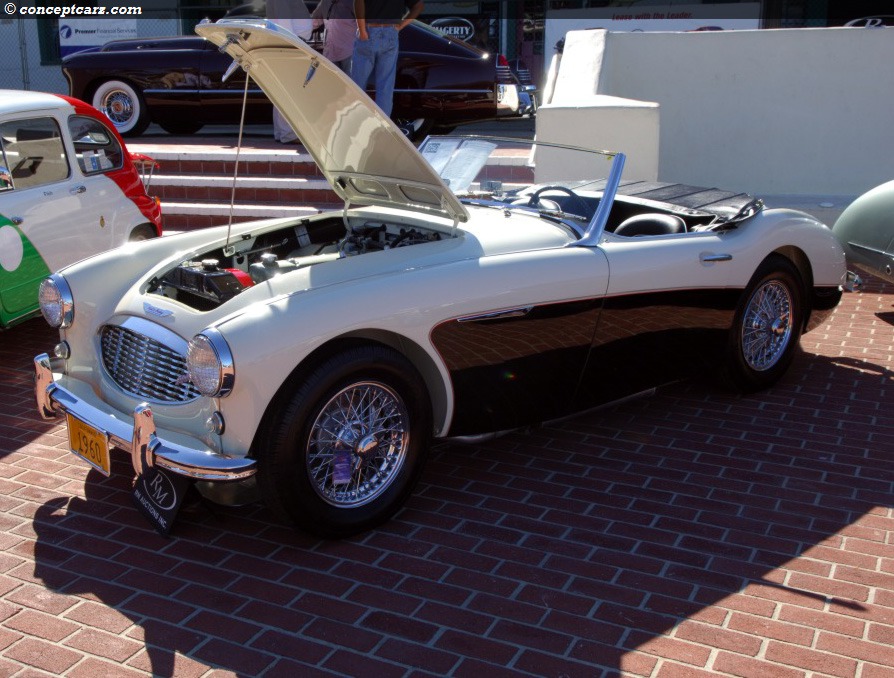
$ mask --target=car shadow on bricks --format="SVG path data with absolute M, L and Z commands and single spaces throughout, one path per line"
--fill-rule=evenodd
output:
M 34 512 L 33 578 L 22 568 L 11 573 L 57 594 L 58 615 L 75 625 L 60 645 L 159 676 L 217 667 L 243 675 L 277 675 L 314 668 L 346 675 L 407 675 L 416 670 L 439 674 L 552 675 L 649 674 L 684 667 L 713 671 L 801 675 L 805 670 L 852 676 L 864 665 L 894 666 L 887 644 L 872 641 L 872 628 L 894 630 L 894 562 L 891 557 L 894 415 L 884 404 L 893 380 L 889 367 L 847 357 L 804 354 L 777 388 L 742 398 L 696 382 L 666 387 L 655 396 L 484 444 L 436 446 L 417 492 L 397 518 L 378 530 L 343 541 L 318 541 L 280 524 L 260 506 L 212 510 L 205 505 L 179 519 L 170 540 L 155 534 L 130 503 L 129 461 L 119 454 L 110 479 L 73 464 L 61 473 L 72 480 Z
M 862 295 L 848 295 L 828 323 L 802 338 L 804 350 L 781 383 L 764 393 L 738 397 L 701 380 L 664 387 L 655 396 L 476 445 L 443 444 L 435 447 L 418 489 L 398 517 L 374 531 L 343 541 L 321 541 L 292 530 L 258 505 L 230 509 L 201 506 L 179 517 L 171 540 L 157 535 L 130 503 L 130 460 L 115 453 L 111 478 L 88 470 L 68 452 L 59 423 L 41 421 L 33 414 L 30 357 L 51 347 L 56 335 L 37 320 L 0 334 L 0 570 L 0 660 L 61 675 L 92 666 L 113 673 L 198 676 L 215 666 L 240 675 L 408 675 L 417 671 L 441 675 L 657 675 L 705 671 L 713 675 L 871 675 L 894 669 L 894 511 L 892 379 L 894 339 L 884 316 L 891 307 L 890 287 L 875 283 Z

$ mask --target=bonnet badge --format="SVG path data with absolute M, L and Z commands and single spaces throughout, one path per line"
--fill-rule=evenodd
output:
M 156 318 L 165 319 L 173 316 L 174 312 L 170 310 L 157 307 L 145 301 L 143 305 L 144 312 L 148 315 Z

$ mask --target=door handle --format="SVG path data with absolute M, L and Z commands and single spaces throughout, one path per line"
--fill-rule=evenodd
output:
M 75 195 L 85 193 L 87 189 L 84 185 L 80 185 L 73 187 L 69 190 L 70 194 Z
M 716 262 L 729 261 L 733 259 L 732 255 L 723 253 L 719 254 L 710 254 L 704 253 L 699 256 L 701 263 L 711 263 Z

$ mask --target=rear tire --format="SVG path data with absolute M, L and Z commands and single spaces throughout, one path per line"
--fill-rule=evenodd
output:
M 771 386 L 786 372 L 795 355 L 804 322 L 804 301 L 806 293 L 798 271 L 788 259 L 780 255 L 770 255 L 758 268 L 743 295 L 736 313 L 729 340 L 725 373 L 726 381 L 741 392 L 753 392 Z
M 407 500 L 421 473 L 431 436 L 431 407 L 425 384 L 413 366 L 401 355 L 383 346 L 366 345 L 345 350 L 320 363 L 271 417 L 265 444 L 259 453 L 258 479 L 261 492 L 271 509 L 306 530 L 327 538 L 346 536 L 372 528 L 390 518 Z

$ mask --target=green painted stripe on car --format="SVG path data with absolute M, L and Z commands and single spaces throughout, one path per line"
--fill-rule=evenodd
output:
M 38 309 L 37 294 L 40 281 L 51 272 L 37 248 L 16 224 L 4 215 L 0 214 L 0 241 L 3 245 L 0 255 L 0 326 L 8 326 L 11 322 Z

